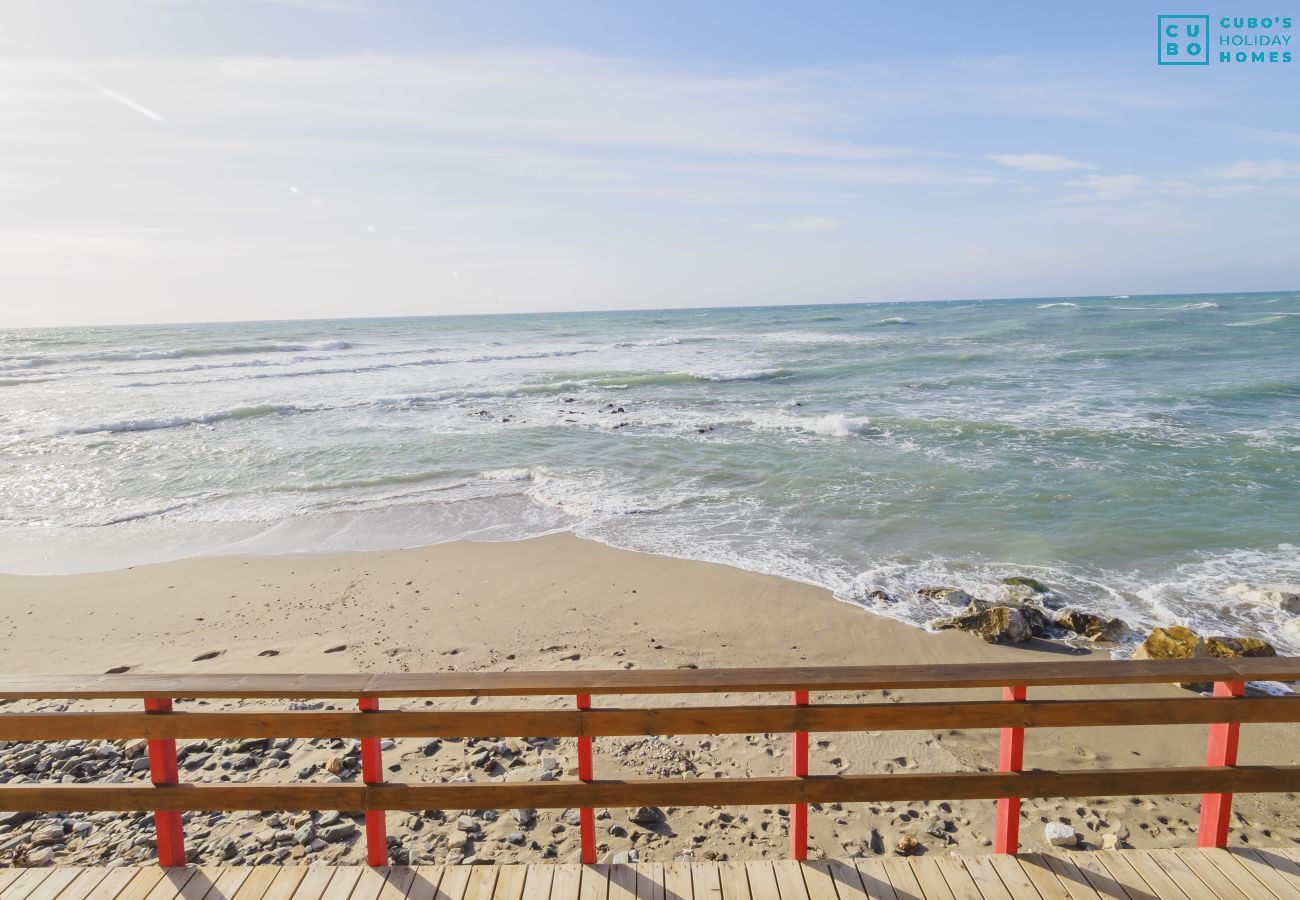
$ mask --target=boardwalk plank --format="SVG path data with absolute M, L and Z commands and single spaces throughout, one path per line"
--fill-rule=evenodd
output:
M 552 890 L 552 881 L 554 873 L 554 867 L 550 866 L 528 866 L 523 889 L 522 900 L 549 900 Z
M 720 872 L 722 894 L 723 900 L 751 900 L 751 891 L 746 870 L 746 866 L 742 863 L 725 863 L 718 867 Z M 613 900 L 612 891 L 611 892 L 611 900 Z
M 781 900 L 779 889 L 771 862 L 767 860 L 758 860 L 744 863 L 752 900 Z
M 0 868 L 0 896 L 2 896 L 5 889 L 25 871 L 24 869 L 9 867 L 11 868 Z
M 1197 849 L 1181 850 L 1174 851 L 1175 856 L 1194 872 L 1219 900 L 1250 900 L 1247 893 L 1241 890 Z M 1254 895 L 1257 900 L 1258 892 Z
M 773 863 L 774 873 L 782 900 L 809 900 L 808 889 L 805 882 L 802 868 L 798 862 L 791 860 L 778 860 Z
M 387 881 L 388 876 L 391 870 L 389 866 L 382 867 L 363 867 L 359 877 L 348 900 L 377 900 Z M 270 890 L 264 900 L 279 900 L 270 895 Z
M 126 867 L 109 868 L 105 867 L 96 867 L 82 870 L 79 876 L 60 896 L 60 900 L 84 900 L 103 883 L 110 874 L 120 871 Z M 119 883 L 125 885 L 125 879 Z
M 981 857 L 987 859 L 1000 878 L 1004 886 L 1015 900 L 1040 900 L 1043 896 L 1026 873 L 1019 860 L 1014 856 L 1003 854 L 992 854 Z
M 320 900 L 332 879 L 332 873 L 329 867 L 312 867 L 306 869 L 306 873 L 291 900 Z
M 922 889 L 908 860 L 900 857 L 888 857 L 881 860 L 890 881 L 900 900 L 924 900 Z
M 379 900 L 404 900 L 416 877 L 415 868 L 408 866 L 391 866 L 388 877 L 379 895 Z M 305 900 L 305 898 L 296 897 L 292 900 Z
M 606 900 L 609 891 L 610 867 L 604 864 L 581 865 L 581 873 L 579 893 L 580 900 Z M 465 900 L 473 900 L 468 896 Z
M 1170 897 L 1182 900 L 1186 897 L 1186 893 L 1164 869 L 1158 861 L 1143 851 L 1132 850 L 1121 853 L 1123 857 L 1144 880 L 1155 894 L 1160 898 Z
M 1004 884 L 989 855 L 976 855 L 964 858 L 962 861 L 984 900 L 1017 900 Z
M 858 858 L 852 861 L 857 869 L 862 882 L 865 895 L 872 900 L 898 900 L 899 896 L 891 883 L 882 861 L 878 859 Z
M 179 896 L 181 900 L 203 900 L 215 886 L 223 871 L 220 866 L 202 866 L 197 868 L 196 874 L 191 878 L 181 890 Z M 61 895 L 59 900 L 70 900 L 65 895 Z
M 955 900 L 955 896 L 948 886 L 935 856 L 928 855 L 924 856 L 911 857 L 908 861 L 921 888 L 922 895 L 929 900 Z
M 957 900 L 981 900 L 981 895 L 971 875 L 965 868 L 960 858 L 942 855 L 934 857 L 936 864 L 948 885 L 949 889 Z
M 714 863 L 696 863 L 691 865 L 694 894 L 695 900 L 722 900 L 722 891 L 720 874 L 718 865 Z
M 635 866 L 637 877 L 636 893 L 638 900 L 665 900 L 665 877 L 663 864 L 651 862 L 638 862 Z
M 1022 869 L 1044 900 L 1069 900 L 1070 895 L 1057 877 L 1053 870 L 1048 866 L 1044 855 L 1031 853 L 1020 855 L 1019 860 Z
M 1285 866 L 1289 861 L 1267 848 L 1235 848 L 1227 852 L 1262 880 L 1268 879 L 1268 883 L 1284 887 L 1300 898 L 1300 866 L 1296 866 L 1294 872 L 1288 872 Z M 1286 893 L 1279 896 L 1291 896 Z
M 79 875 L 79 869 L 71 867 L 59 867 L 52 870 L 49 876 L 42 881 L 28 896 L 28 900 L 55 900 Z
M 163 875 L 146 896 L 144 900 L 175 900 L 186 885 L 197 874 L 197 870 L 189 867 L 162 868 Z M 276 867 L 268 867 L 274 872 L 280 868 Z
M 1044 855 L 1044 860 L 1046 864 L 1055 874 L 1068 896 L 1076 900 L 1098 900 L 1099 894 L 1093 887 L 1082 871 L 1070 860 L 1052 855 Z
M 834 882 L 834 886 L 840 900 L 866 900 L 867 896 L 861 875 L 851 860 L 827 860 L 829 872 Z
M 550 900 L 578 900 L 582 871 L 582 867 L 574 864 L 563 864 L 555 866 L 551 889 Z M 450 898 L 450 900 L 458 900 L 458 898 Z
M 1208 848 L 1200 851 L 1204 858 L 1217 868 L 1242 891 L 1248 895 L 1266 897 L 1270 895 L 1277 900 L 1289 900 L 1293 892 L 1285 885 L 1285 881 L 1270 870 L 1265 873 L 1266 867 L 1261 865 L 1251 868 L 1243 864 L 1239 858 L 1230 853 L 1225 849 Z
M 809 900 L 838 900 L 834 878 L 829 869 L 829 861 L 823 860 L 814 860 L 803 863 L 801 867 L 804 880 L 808 894 Z M 705 900 L 705 898 L 697 898 L 697 900 Z
M 444 867 L 437 865 L 422 865 L 414 867 L 415 876 L 407 894 L 407 900 L 434 900 L 438 893 L 439 883 L 443 877 Z
M 322 896 L 322 900 L 348 900 L 361 874 L 360 868 L 353 866 L 335 868 L 333 876 L 330 880 Z M 237 896 L 235 900 L 243 900 Z
M 248 875 L 235 894 L 233 900 L 262 900 L 278 872 L 279 866 L 252 866 Z M 346 894 L 338 900 L 347 900 Z
M 530 867 L 526 865 L 508 865 L 501 866 L 492 900 L 522 900 L 525 881 Z
M 201 900 L 231 900 L 251 873 L 251 867 L 241 866 L 235 867 L 223 868 L 220 874 Z M 98 897 L 94 895 L 86 900 L 113 900 L 113 895 Z M 323 870 L 332 876 L 333 868 L 327 868 Z
M 55 870 L 48 868 L 26 868 L 0 894 L 0 900 L 23 900 L 45 880 Z
M 1097 857 L 1096 852 L 1073 852 L 1064 857 L 1074 864 L 1091 886 L 1097 895 L 1107 898 L 1117 898 L 1117 900 L 1135 900 L 1123 885 Z
M 693 882 L 690 864 L 674 862 L 665 865 L 663 879 L 664 877 L 665 900 L 693 900 Z
M 1154 853 L 1150 851 L 1129 851 L 1147 858 L 1151 866 L 1158 868 L 1192 900 L 1217 900 L 1211 890 L 1173 853 Z
M 308 870 L 302 866 L 282 866 L 264 895 L 262 900 L 292 900 Z
M 1160 895 L 1156 893 L 1128 859 L 1128 854 L 1124 851 L 1103 851 L 1096 854 L 1099 860 L 1115 881 L 1121 885 L 1132 900 L 1160 900 Z M 1181 891 L 1171 884 L 1173 896 L 1181 900 Z

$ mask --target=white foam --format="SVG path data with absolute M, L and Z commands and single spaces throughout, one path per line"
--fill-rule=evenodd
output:
M 1071 302 L 1053 302 L 1049 303 L 1041 304 L 1036 307 L 1038 309 L 1061 308 L 1078 308 L 1079 304 Z
M 148 431 L 183 427 L 191 425 L 209 425 L 228 420 L 253 418 L 261 416 L 285 414 L 304 411 L 295 406 L 263 404 L 236 408 L 205 414 L 147 418 L 59 429 L 55 433 L 67 435 L 81 435 L 99 433 L 119 433 Z
M 783 370 L 777 369 L 739 369 L 708 372 L 693 372 L 689 374 L 698 379 L 722 383 L 727 382 L 760 380 L 777 376 L 783 374 Z

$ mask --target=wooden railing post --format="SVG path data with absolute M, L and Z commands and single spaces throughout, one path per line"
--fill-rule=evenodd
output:
M 997 806 L 995 836 L 995 852 L 1001 854 L 1016 854 L 1018 849 L 1021 797 L 998 799 Z M 1023 767 L 1023 753 L 1024 729 L 1019 727 L 1001 728 L 999 760 L 999 770 L 1005 772 L 1020 772 Z M 1027 689 L 1024 685 L 1003 688 L 1003 700 L 1009 702 L 1021 702 L 1027 699 Z
M 187 865 L 181 812 L 155 810 L 154 817 L 159 865 L 165 867 L 176 867 Z M 156 786 L 177 785 L 179 780 L 176 744 L 175 739 L 148 739 L 147 752 L 152 783 Z M 172 712 L 174 702 L 170 699 L 144 699 L 145 713 L 163 714 Z
M 1204 848 L 1222 848 L 1226 846 L 1233 798 L 1232 793 L 1207 793 L 1202 796 L 1200 820 L 1198 831 L 1198 846 Z M 1206 766 L 1235 766 L 1237 761 L 1240 727 L 1240 722 L 1213 724 L 1209 726 Z M 1213 695 L 1217 697 L 1243 697 L 1245 682 L 1214 682 Z
M 594 808 L 582 807 L 579 812 L 580 818 L 580 840 L 581 846 L 580 857 L 582 864 L 595 864 L 596 858 L 595 823 Z M 578 777 L 580 781 L 589 782 L 594 779 L 593 754 L 593 739 L 589 737 L 578 737 L 577 743 Z M 591 709 L 591 694 L 577 694 L 576 699 L 576 707 L 580 710 Z
M 790 847 L 790 857 L 794 860 L 806 860 L 808 848 L 808 805 L 804 803 L 791 804 L 789 823 Z M 791 737 L 791 774 L 796 777 L 807 777 L 809 772 L 809 736 L 807 732 L 792 732 Z M 792 703 L 797 706 L 809 706 L 809 691 L 792 691 Z
M 365 830 L 368 865 L 375 867 L 388 865 L 389 859 L 387 844 L 386 821 L 386 814 L 384 810 L 369 810 L 365 811 Z M 381 740 L 376 737 L 360 739 L 361 751 L 362 779 L 366 785 L 377 785 L 384 781 L 382 762 Z M 357 707 L 363 712 L 373 712 L 379 709 L 378 698 L 360 698 Z

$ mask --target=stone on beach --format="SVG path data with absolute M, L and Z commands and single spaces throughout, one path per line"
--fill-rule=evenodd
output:
M 1034 636 L 1034 631 L 1029 617 L 1019 608 L 1010 606 L 988 606 L 973 602 L 958 615 L 931 620 L 927 626 L 940 630 L 957 629 L 971 633 L 989 643 L 1012 642 L 1025 642 Z
M 1127 631 L 1127 625 L 1118 618 L 1099 615 L 1074 609 L 1064 609 L 1055 614 L 1052 619 L 1054 625 L 1095 641 L 1115 642 Z
M 1044 829 L 1044 840 L 1052 846 L 1071 847 L 1078 845 L 1079 836 L 1073 827 L 1063 822 L 1047 822 Z
M 970 603 L 974 600 L 973 596 L 963 590 L 953 587 L 934 587 L 917 589 L 917 596 L 946 603 L 955 606 L 965 605 Z

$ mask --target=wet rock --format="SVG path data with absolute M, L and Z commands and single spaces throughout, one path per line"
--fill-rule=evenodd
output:
M 1272 657 L 1277 655 L 1276 650 L 1270 643 L 1261 639 L 1246 637 L 1210 636 L 1205 639 L 1205 647 L 1209 656 L 1219 658 L 1260 657 Z
M 1245 584 L 1235 584 L 1226 589 L 1227 593 L 1248 603 L 1275 607 L 1292 614 L 1300 614 L 1300 585 L 1261 585 L 1257 589 Z
M 1113 642 L 1119 640 L 1127 630 L 1127 625 L 1120 619 L 1072 609 L 1058 611 L 1052 619 L 1054 625 L 1092 640 Z
M 1199 658 L 1209 656 L 1203 640 L 1192 630 L 1182 626 L 1171 626 L 1167 628 L 1156 627 L 1133 654 L 1133 659 L 1180 659 Z
M 1035 635 L 1029 618 L 1020 608 L 1008 606 L 982 606 L 973 602 L 959 615 L 931 620 L 927 626 L 940 630 L 957 629 L 970 633 L 990 643 L 1012 642 L 1016 643 L 1028 640 Z
M 1001 579 L 1000 582 L 1004 586 L 1023 589 L 1031 594 L 1045 594 L 1051 591 L 1046 585 L 1034 578 L 1027 576 L 1010 576 Z
M 917 596 L 923 598 L 945 603 L 955 606 L 963 606 L 972 602 L 974 598 L 968 593 L 963 590 L 952 587 L 934 587 L 917 589 Z

